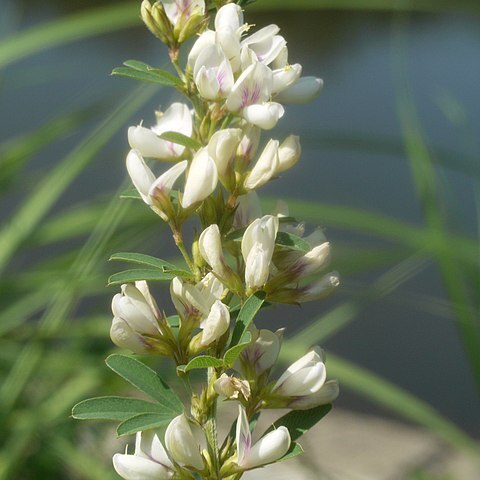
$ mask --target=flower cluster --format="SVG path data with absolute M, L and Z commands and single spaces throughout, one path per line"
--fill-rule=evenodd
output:
M 321 91 L 322 80 L 302 75 L 302 66 L 288 63 L 287 43 L 274 24 L 250 33 L 251 26 L 244 22 L 241 1 L 161 0 L 153 4 L 146 0 L 142 1 L 141 16 L 150 31 L 167 46 L 176 76 L 139 62 L 126 62 L 128 76 L 169 83 L 187 98 L 187 103 L 174 102 L 163 112 L 157 112 L 156 124 L 149 129 L 141 124 L 128 129 L 129 152 L 126 161 L 127 170 L 140 198 L 168 225 L 186 265 L 180 266 L 142 254 L 117 254 L 122 260 L 150 266 L 160 281 L 168 280 L 173 308 L 169 317 L 154 301 L 141 269 L 116 274 L 116 283 L 124 283 L 112 302 L 113 319 L 110 332 L 113 343 L 136 354 L 159 355 L 172 358 L 190 393 L 189 408 L 179 409 L 177 400 L 165 403 L 161 419 L 154 421 L 158 406 L 144 403 L 134 423 L 137 437 L 134 453 L 116 454 L 112 460 L 117 473 L 126 480 L 221 478 L 237 480 L 247 471 L 279 460 L 296 448 L 287 424 L 280 420 L 254 444 L 252 438 L 253 421 L 263 409 L 286 408 L 299 411 L 317 409 L 332 402 L 338 396 L 338 382 L 327 379 L 324 355 L 317 346 L 276 376 L 284 330 L 257 329 L 254 316 L 272 304 L 295 304 L 320 299 L 333 292 L 339 282 L 336 272 L 323 273 L 330 261 L 330 246 L 320 228 L 305 236 L 305 226 L 289 216 L 288 207 L 281 202 L 272 213 L 262 214 L 256 190 L 293 167 L 301 157 L 300 138 L 294 135 L 261 143 L 262 130 L 271 130 L 285 113 L 284 104 L 309 102 Z M 217 400 L 235 401 L 240 409 L 236 423 L 221 445 L 215 429 Z M 207 369 L 207 381 L 198 389 L 191 388 L 189 374 L 196 369 Z M 188 249 L 183 234 L 183 225 L 196 219 L 197 231 Z M 184 66 L 180 66 L 180 49 L 189 38 L 193 41 Z M 168 388 L 162 380 L 143 390 L 151 396 L 154 388 Z M 163 435 L 153 432 L 159 422 L 167 426 Z M 135 412 L 139 402 L 129 403 L 123 410 Z M 105 400 L 90 399 L 101 403 L 105 416 Z M 160 407 L 168 389 L 160 394 Z M 117 396 L 116 412 L 111 418 L 119 418 Z M 126 74 L 123 68 L 113 73 Z

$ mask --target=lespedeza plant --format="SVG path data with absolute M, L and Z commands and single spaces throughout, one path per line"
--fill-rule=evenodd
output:
M 201 479 L 241 479 L 243 472 L 294 456 L 303 451 L 295 440 L 325 415 L 339 392 L 336 380 L 327 380 L 323 354 L 317 346 L 291 365 L 278 379 L 272 377 L 282 343 L 283 330 L 258 329 L 253 322 L 262 309 L 274 304 L 293 304 L 322 299 L 339 285 L 337 273 L 320 274 L 329 263 L 330 247 L 320 228 L 305 236 L 305 225 L 288 216 L 288 207 L 281 202 L 274 213 L 262 215 L 256 190 L 296 165 L 301 153 L 299 138 L 293 134 L 282 140 L 271 139 L 261 148 L 261 131 L 272 129 L 284 114 L 284 103 L 307 103 L 319 93 L 323 82 L 316 77 L 301 77 L 302 66 L 289 63 L 286 42 L 274 24 L 250 33 L 251 26 L 244 22 L 242 7 L 247 1 L 161 0 L 153 4 L 146 0 L 141 5 L 141 18 L 152 33 L 167 46 L 175 74 L 137 61 L 128 61 L 112 73 L 176 88 L 188 103 L 174 102 L 163 112 L 157 112 L 154 126 L 131 126 L 127 133 L 131 149 L 125 163 L 138 197 L 169 225 L 174 241 L 184 259 L 187 268 L 142 253 L 117 253 L 111 258 L 136 264 L 137 268 L 112 275 L 109 283 L 122 285 L 112 302 L 111 340 L 118 346 L 139 355 L 154 355 L 172 358 L 178 376 L 183 380 L 189 394 L 185 402 L 150 368 L 132 356 L 114 354 L 106 359 L 110 368 L 150 397 L 150 402 L 139 398 L 102 397 L 86 400 L 73 407 L 74 418 L 119 420 L 118 435 L 137 434 L 134 453 L 114 454 L 113 465 L 118 474 L 126 480 Z M 217 435 L 217 402 L 221 399 L 238 403 L 238 418 L 224 440 Z M 262 409 L 291 408 L 253 444 L 252 432 Z M 147 281 L 168 281 L 173 305 L 159 308 L 149 291 Z M 189 380 L 192 370 L 205 370 L 205 381 L 199 385 Z M 183 234 L 186 222 L 199 232 L 188 243 Z M 182 65 L 182 50 L 189 39 L 193 43 Z M 155 172 L 150 169 L 144 158 L 151 159 Z

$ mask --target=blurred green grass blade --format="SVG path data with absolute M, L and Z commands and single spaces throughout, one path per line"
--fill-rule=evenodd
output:
M 252 4 L 247 8 L 250 10 L 307 9 L 324 9 L 373 10 L 396 11 L 423 11 L 427 12 L 450 11 L 462 11 L 480 13 L 480 4 L 475 0 L 458 0 L 454 2 L 451 0 L 405 0 L 401 1 L 383 0 L 275 0 L 258 0 Z
M 430 234 L 431 238 L 445 245 L 445 249 L 435 252 L 434 256 L 439 266 L 451 303 L 457 326 L 462 337 L 463 342 L 480 394 L 480 324 L 478 312 L 473 303 L 472 298 L 478 291 L 478 285 L 474 284 L 470 289 L 463 269 L 448 251 L 457 251 L 463 247 L 453 241 L 449 233 L 443 209 L 444 203 L 435 169 L 430 152 L 424 138 L 407 74 L 408 30 L 408 18 L 403 16 L 397 19 L 393 26 L 392 46 L 394 55 L 393 72 L 395 85 L 397 93 L 397 109 L 403 133 L 405 145 L 416 190 L 423 209 L 426 222 L 426 229 Z M 476 270 L 478 271 L 478 247 L 477 254 Z
M 384 215 L 345 206 L 300 200 L 291 198 L 285 198 L 290 210 L 290 214 L 321 225 L 331 225 L 337 227 L 352 229 L 367 234 L 372 234 L 380 238 L 397 242 L 418 251 L 424 250 L 428 255 L 436 255 L 440 253 L 471 265 L 477 265 L 478 259 L 478 246 L 476 242 L 462 236 L 450 234 L 447 239 L 434 235 L 426 228 L 409 224 Z M 273 210 L 276 200 L 265 198 L 262 202 L 265 211 Z M 456 245 L 453 250 L 450 245 Z
M 112 466 L 105 466 L 95 459 L 91 453 L 87 453 L 72 444 L 72 442 L 60 435 L 56 435 L 49 439 L 49 444 L 53 454 L 56 456 L 55 461 L 63 464 L 66 469 L 74 474 L 75 478 L 79 478 L 91 480 L 119 480 Z
M 62 115 L 40 127 L 34 131 L 4 142 L 0 146 L 0 191 L 4 191 L 15 180 L 18 173 L 26 162 L 43 148 L 64 136 L 72 132 L 98 113 L 98 108 L 94 108 L 90 107 Z
M 449 420 L 444 417 L 431 406 L 386 380 L 375 374 L 344 359 L 327 352 L 327 366 L 329 377 L 338 379 L 342 388 L 346 388 L 359 394 L 376 404 L 389 409 L 402 417 L 425 427 L 449 444 L 458 449 L 468 451 L 478 456 L 479 448 L 476 442 Z M 286 362 L 293 362 L 305 353 L 305 344 L 294 340 L 285 341 L 279 357 Z
M 101 126 L 49 172 L 23 204 L 6 226 L 0 232 L 0 272 L 5 268 L 9 260 L 21 244 L 31 233 L 69 185 L 119 129 L 123 127 L 127 119 L 145 102 L 149 99 L 155 90 L 154 88 L 144 88 L 140 87 L 135 90 L 123 104 Z
M 128 2 L 92 9 L 71 15 L 19 32 L 0 42 L 0 68 L 25 57 L 54 46 L 63 45 L 69 42 L 133 26 L 140 24 L 139 13 L 140 6 L 138 2 Z
M 353 298 L 334 308 L 317 319 L 294 336 L 292 340 L 299 344 L 310 345 L 323 342 L 346 326 L 356 318 L 361 311 L 372 303 L 382 299 L 396 290 L 403 284 L 422 271 L 427 264 L 426 260 L 418 256 L 413 256 L 405 260 L 380 276 L 367 288 L 356 292 Z
M 305 149 L 320 148 L 325 149 L 325 148 L 343 151 L 350 151 L 355 154 L 363 153 L 378 157 L 383 161 L 387 160 L 392 161 L 391 157 L 397 157 L 399 161 L 403 161 L 404 157 L 404 144 L 402 138 L 385 135 L 378 136 L 365 133 L 360 133 L 349 131 L 320 131 L 302 129 L 302 133 L 301 137 L 302 145 Z M 463 173 L 480 179 L 480 166 L 475 155 L 451 150 L 436 144 L 431 147 L 436 154 L 434 160 L 436 164 L 454 171 L 458 171 Z M 283 132 L 286 136 L 290 133 L 286 130 Z

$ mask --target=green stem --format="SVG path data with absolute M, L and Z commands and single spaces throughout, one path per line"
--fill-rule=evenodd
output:
M 181 230 L 174 225 L 170 225 L 172 230 L 174 240 L 176 245 L 182 254 L 191 272 L 192 272 L 196 277 L 198 273 L 198 269 L 192 260 L 190 256 L 185 247 L 183 240 L 183 236 Z
M 209 406 L 207 419 L 205 423 L 205 430 L 211 458 L 213 471 L 211 479 L 215 480 L 219 479 L 219 454 L 216 419 L 217 409 L 217 400 L 216 396 Z M 210 367 L 208 370 L 207 388 L 209 389 L 216 376 L 214 368 Z

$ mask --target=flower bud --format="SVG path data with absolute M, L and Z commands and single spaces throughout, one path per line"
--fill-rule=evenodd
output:
M 115 295 L 112 301 L 112 311 L 115 316 L 123 319 L 135 330 L 140 333 L 147 334 L 153 336 L 159 334 L 158 322 L 156 316 L 157 312 L 154 311 L 140 290 L 131 284 L 123 284 L 121 287 L 122 293 Z
M 165 445 L 172 459 L 180 465 L 185 466 L 192 467 L 197 470 L 202 470 L 204 467 L 204 461 L 201 454 L 205 441 L 205 437 L 203 431 L 199 425 L 188 420 L 186 416 L 183 414 L 174 418 L 167 427 L 165 434 Z
M 191 162 L 186 181 L 184 193 L 181 202 L 182 207 L 186 209 L 208 197 L 215 189 L 217 185 L 218 179 L 217 169 L 213 160 L 210 156 L 206 147 L 204 147 L 197 151 Z
M 323 86 L 323 79 L 312 77 L 301 77 L 293 84 L 275 96 L 275 100 L 281 103 L 288 104 L 305 104 L 310 102 L 320 93 Z
M 203 329 L 201 340 L 201 346 L 207 346 L 219 339 L 222 335 L 228 331 L 230 324 L 230 314 L 227 306 L 217 299 L 212 306 L 206 319 L 201 322 L 199 327 Z
M 252 343 L 243 350 L 239 357 L 242 373 L 247 374 L 252 368 L 256 376 L 259 376 L 274 366 L 278 358 L 280 350 L 283 333 L 283 329 L 273 332 L 266 329 L 257 330 L 255 326 L 251 324 L 250 331 L 252 334 Z
M 317 347 L 309 352 L 290 366 L 282 375 L 275 384 L 274 391 L 282 396 L 291 397 L 303 396 L 313 394 L 319 391 L 325 382 L 326 376 L 326 369 L 321 356 L 321 350 Z
M 251 434 L 247 417 L 244 409 L 240 404 L 236 430 L 237 460 L 238 466 L 243 470 L 248 470 L 277 461 L 286 454 L 290 446 L 291 440 L 289 432 L 287 428 L 282 426 L 268 433 L 252 446 Z
M 296 301 L 301 303 L 302 302 L 324 299 L 333 293 L 340 283 L 340 280 L 337 272 L 331 272 L 318 280 L 312 283 L 307 285 L 299 290 Z
M 255 243 L 249 253 L 245 261 L 245 281 L 248 287 L 253 290 L 260 289 L 267 281 L 269 276 L 270 268 L 268 253 L 264 249 L 260 243 Z
M 244 188 L 247 190 L 253 190 L 267 183 L 276 173 L 279 167 L 279 141 L 270 139 L 255 165 L 248 175 L 244 183 Z
M 178 43 L 183 43 L 195 35 L 201 32 L 205 27 L 207 23 L 207 19 L 204 15 L 204 12 L 198 9 L 185 21 L 181 28 L 175 29 L 174 28 L 174 32 L 177 36 Z
M 207 47 L 199 54 L 194 66 L 194 80 L 201 96 L 208 100 L 215 100 L 225 98 L 233 86 L 234 82 L 233 73 L 228 59 L 223 51 L 218 45 L 214 44 Z
M 271 215 L 265 215 L 264 217 L 257 219 L 248 226 L 244 233 L 241 244 L 242 255 L 246 264 L 254 262 L 270 264 L 275 245 L 275 241 L 278 230 L 279 222 L 278 218 Z M 255 249 L 255 254 L 250 257 L 250 262 L 248 262 L 249 255 L 255 244 L 259 244 Z
M 172 478 L 174 473 L 172 464 L 166 453 L 164 448 L 157 435 L 150 432 L 137 432 L 136 437 L 135 454 L 115 454 L 113 457 L 113 464 L 116 471 L 124 480 L 166 480 Z
M 141 5 L 141 17 L 143 21 L 152 34 L 154 35 L 167 45 L 171 44 L 173 40 L 173 31 L 169 20 L 165 13 L 163 6 L 160 2 L 155 2 L 152 6 L 148 0 L 144 0 Z
M 301 148 L 298 136 L 290 135 L 285 139 L 279 147 L 278 152 L 279 163 L 277 169 L 276 174 L 283 172 L 289 169 L 295 165 L 298 161 L 300 157 L 301 153 Z
M 208 144 L 208 152 L 212 159 L 214 160 L 220 180 L 227 190 L 232 191 L 235 189 L 236 185 L 234 166 L 236 152 L 242 137 L 242 129 L 230 128 L 221 130 L 220 130 L 213 134 Z
M 299 410 L 307 410 L 321 405 L 325 405 L 333 402 L 339 396 L 339 385 L 337 380 L 330 380 L 325 382 L 323 386 L 315 393 L 308 395 L 295 397 L 287 404 L 288 408 Z
M 212 270 L 220 276 L 224 276 L 227 267 L 225 261 L 223 254 L 222 247 L 221 237 L 218 225 L 212 224 L 202 232 L 199 238 L 199 246 L 200 252 L 204 260 L 211 266 Z
M 233 376 L 229 376 L 224 373 L 214 382 L 213 388 L 218 395 L 223 396 L 230 399 L 238 399 L 241 394 L 247 402 L 251 394 L 249 381 L 244 380 L 240 380 Z

